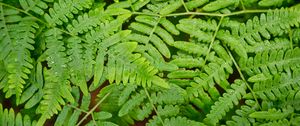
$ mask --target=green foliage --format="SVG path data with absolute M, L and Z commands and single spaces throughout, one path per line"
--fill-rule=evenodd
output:
M 254 125 L 300 125 L 300 51 L 299 47 L 300 35 L 300 6 L 299 1 L 293 0 L 116 0 L 112 1 L 104 0 L 0 0 L 0 125 L 45 125 L 49 123 L 56 126 L 92 125 L 107 126 L 131 126 L 138 122 L 143 122 L 150 126 L 175 126 L 190 125 L 194 126 L 219 125 L 249 126 Z
M 28 126 L 32 126 L 30 125 L 34 126 L 36 123 L 35 121 L 31 121 L 30 117 L 28 115 L 22 116 L 21 113 L 15 113 L 15 111 L 11 108 L 12 109 L 3 108 L 2 104 L 0 104 L 0 124 L 4 126 L 15 126 L 13 125 L 20 126 L 24 125 Z

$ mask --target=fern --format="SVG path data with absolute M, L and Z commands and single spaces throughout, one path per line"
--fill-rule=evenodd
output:
M 237 105 L 239 101 L 237 100 L 241 99 L 242 95 L 243 95 L 247 92 L 245 92 L 246 86 L 245 82 L 241 81 L 242 80 L 237 80 L 231 87 L 235 90 L 229 89 L 226 91 L 229 93 L 225 93 L 224 96 L 219 99 L 219 101 L 215 102 L 215 103 L 212 107 L 212 109 L 209 114 L 208 114 L 204 120 L 204 122 L 208 124 L 215 125 L 222 117 L 222 116 L 226 115 L 226 112 L 234 106 L 232 105 Z
M 53 2 L 53 0 L 19 0 L 20 4 L 24 10 L 24 11 L 29 12 L 27 11 L 32 11 L 40 15 L 43 15 L 44 13 L 44 9 L 47 9 L 48 7 L 47 3 L 45 2 Z
M 81 45 L 81 41 L 80 39 L 75 37 L 72 37 L 67 40 L 68 41 L 68 45 L 69 49 L 67 52 L 70 56 L 69 55 L 70 60 L 68 64 L 70 71 L 70 73 L 74 73 L 70 75 L 71 77 L 71 82 L 79 86 L 83 93 L 86 95 L 88 94 L 88 91 L 86 82 L 85 78 L 84 63 L 82 52 L 83 47 Z
M 65 49 L 61 40 L 62 38 L 62 33 L 57 29 L 49 29 L 45 34 L 47 46 L 48 49 L 45 51 L 45 55 L 47 55 L 47 60 L 48 64 L 51 69 L 47 70 L 44 70 L 45 86 L 44 85 L 45 94 L 41 103 L 37 112 L 42 114 L 42 116 L 39 121 L 37 125 L 42 124 L 49 118 L 54 114 L 56 114 L 61 110 L 61 106 L 59 105 L 64 105 L 65 103 L 64 99 L 62 98 L 65 98 L 71 102 L 74 102 L 74 99 L 71 93 L 70 94 L 69 76 L 67 73 L 67 65 L 68 59 L 66 58 Z M 56 106 L 54 107 L 51 106 Z
M 22 17 L 18 15 L 18 11 L 14 10 L 1 6 L 1 12 L 0 10 L 1 18 L 1 33 L 3 33 L 1 36 L 1 42 L 0 44 L 3 51 L 1 55 L 1 60 L 3 60 L 8 75 L 4 76 L 8 79 L 8 85 L 4 86 L 3 89 L 6 93 L 6 98 L 10 97 L 15 94 L 18 102 L 22 92 L 23 92 L 24 84 L 26 84 L 25 80 L 28 79 L 28 74 L 30 74 L 30 69 L 33 69 L 32 63 L 33 61 L 31 57 L 30 50 L 32 50 L 35 48 L 31 45 L 36 41 L 34 41 L 36 29 L 40 26 L 30 17 Z
M 256 74 L 262 73 L 266 75 L 270 74 L 274 74 L 279 73 L 283 71 L 290 72 L 290 68 L 296 67 L 300 66 L 298 65 L 299 59 L 299 48 L 295 48 L 295 49 L 282 50 L 276 51 L 277 50 L 269 51 L 265 51 L 261 53 L 256 53 L 258 54 L 254 57 L 250 57 L 247 59 L 241 59 L 240 62 L 242 69 L 246 71 L 248 75 L 252 76 Z
M 4 109 L 1 103 L 0 105 L 0 122 L 1 122 L 0 124 L 4 126 L 9 125 L 25 125 L 32 126 L 30 125 L 34 126 L 36 123 L 35 121 L 31 121 L 30 117 L 27 115 L 23 116 L 19 113 L 15 113 L 13 109 L 12 108 L 8 109 Z
M 251 20 L 248 20 L 247 23 L 241 23 L 238 27 L 232 27 L 232 32 L 235 36 L 239 36 L 240 40 L 241 41 L 243 45 L 252 45 L 258 42 L 262 42 L 264 38 L 265 39 L 270 39 L 272 35 L 273 36 L 281 36 L 284 34 L 288 33 L 288 29 L 291 27 L 300 25 L 299 24 L 299 12 L 297 8 L 293 8 L 287 9 L 282 8 L 274 11 L 271 11 L 266 14 L 261 14 L 260 17 L 255 17 Z M 272 23 L 269 23 L 269 20 L 272 20 Z M 281 16 L 283 13 L 286 17 Z M 288 22 L 286 22 L 286 19 L 288 19 Z
M 67 18 L 73 19 L 74 15 L 72 14 L 76 14 L 80 11 L 78 10 L 82 10 L 86 8 L 90 8 L 93 3 L 93 0 L 78 1 L 70 0 L 63 0 L 56 3 L 54 3 L 53 8 L 51 8 L 49 9 L 49 13 L 46 13 L 44 16 L 46 21 L 51 25 L 62 25 L 64 21 L 65 22 L 67 22 L 70 20 Z
M 272 109 L 268 111 L 263 111 L 255 112 L 250 114 L 249 117 L 254 118 L 264 119 L 269 120 L 276 120 L 283 119 L 287 116 L 293 112 L 293 108 L 288 108 L 282 111 L 282 112 L 274 110 L 275 109 Z
M 285 0 L 287 1 L 283 0 L 278 0 L 274 1 L 266 0 L 261 0 L 260 2 L 259 0 L 259 4 L 258 2 L 259 6 L 264 6 L 262 7 L 269 6 L 282 6 L 283 4 L 295 2 L 292 0 Z
M 213 125 L 298 125 L 300 121 L 299 112 L 299 84 L 300 56 L 299 43 L 300 3 L 294 0 L 121 0 L 19 0 L 0 0 L 0 125 L 54 125 L 61 126 L 86 125 L 129 126 L 141 124 L 150 126 Z
M 257 92 L 257 96 L 263 99 L 269 99 L 274 100 L 279 98 L 283 98 L 286 94 L 288 89 L 293 90 L 290 88 L 295 88 L 297 91 L 299 84 L 298 84 L 299 82 L 298 77 L 299 71 L 293 71 L 292 75 L 286 73 L 282 73 L 281 76 L 277 75 L 273 76 L 275 77 L 271 79 L 271 82 L 270 79 L 268 79 L 266 80 L 261 82 L 255 83 L 253 89 L 256 94 Z

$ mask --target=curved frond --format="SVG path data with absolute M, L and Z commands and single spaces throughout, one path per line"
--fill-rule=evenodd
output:
M 2 89 L 6 92 L 6 98 L 10 97 L 15 94 L 18 102 L 22 92 L 27 79 L 29 78 L 28 75 L 32 71 L 30 71 L 33 67 L 33 62 L 30 51 L 35 49 L 33 46 L 34 42 L 36 29 L 40 27 L 32 18 L 28 17 L 22 17 L 18 15 L 20 13 L 17 11 L 12 9 L 6 8 L 1 5 L 0 8 L 0 21 L 1 25 L 0 30 L 1 30 L 0 45 L 1 52 L 0 59 L 4 61 L 4 66 L 8 74 L 7 76 L 6 76 L 8 80 Z
M 72 83 L 79 86 L 85 96 L 86 94 L 87 96 L 88 92 L 87 85 L 85 77 L 86 77 L 85 72 L 83 56 L 83 48 L 81 44 L 82 44 L 80 38 L 74 37 L 72 37 L 67 40 L 67 46 L 68 48 L 67 53 L 69 56 L 69 60 L 68 64 L 70 72 L 70 78 Z
M 65 98 L 72 103 L 74 102 L 74 99 L 70 91 L 71 90 L 70 83 L 68 79 L 70 78 L 68 72 L 67 66 L 68 60 L 66 57 L 64 43 L 62 40 L 62 35 L 61 31 L 55 28 L 49 30 L 45 32 L 45 38 L 47 49 L 45 52 L 47 62 L 50 69 L 44 69 L 44 76 L 45 80 L 44 93 L 43 99 L 40 103 L 37 113 L 41 113 L 42 115 L 38 122 L 38 124 L 42 124 L 49 118 L 53 115 L 59 113 L 57 112 L 61 110 L 61 105 L 65 105 L 66 101 L 63 99 Z

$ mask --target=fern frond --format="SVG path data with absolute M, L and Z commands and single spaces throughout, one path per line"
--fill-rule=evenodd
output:
M 138 88 L 137 88 L 135 92 L 132 91 L 136 86 L 130 85 L 126 85 L 126 86 L 122 91 L 119 97 L 120 97 L 119 102 L 120 103 L 120 99 L 122 101 L 127 101 L 123 104 L 119 104 L 121 107 L 119 113 L 123 114 L 120 116 L 125 116 L 125 114 L 129 114 L 132 119 L 137 120 L 143 120 L 151 115 L 151 114 L 153 110 L 153 106 L 157 107 L 156 109 L 158 114 L 161 116 L 167 117 L 172 116 L 178 114 L 180 109 L 179 105 L 184 103 L 186 95 L 185 91 L 179 87 L 175 85 L 172 84 L 170 88 L 171 89 L 160 89 L 156 87 L 151 87 L 149 91 L 150 95 L 151 101 L 145 96 L 146 94 L 145 90 Z M 140 93 L 134 93 L 138 91 Z M 131 91 L 132 93 L 131 93 L 127 91 Z
M 262 126 L 283 126 L 290 125 L 290 123 L 287 119 L 283 119 L 283 120 L 276 121 L 259 124 Z
M 295 1 L 293 0 L 262 0 L 258 2 L 258 5 L 264 7 L 268 7 L 272 6 L 279 7 L 283 5 L 283 4 L 287 4 L 292 3 Z
M 67 28 L 69 32 L 76 35 L 79 33 L 81 34 L 93 29 L 98 26 L 110 20 L 112 20 L 110 16 L 113 16 L 111 11 L 109 10 L 107 10 L 105 11 L 100 8 L 96 8 L 96 9 L 89 11 L 89 13 L 85 13 L 81 15 L 79 15 L 77 21 L 76 19 L 72 21 L 72 25 L 68 25 Z M 115 13 L 121 13 L 118 15 L 121 15 L 123 13 L 129 13 L 127 14 L 122 15 L 124 18 L 124 15 L 126 19 L 130 17 L 131 16 L 130 11 L 124 9 L 120 10 L 116 9 L 118 10 L 113 10 L 118 12 L 113 12 Z
M 178 69 L 178 66 L 177 66 L 173 63 L 165 61 L 164 57 L 161 54 L 153 45 L 149 44 L 146 46 L 140 45 L 139 44 L 137 48 L 140 50 L 136 50 L 136 51 L 141 53 L 150 63 L 160 71 L 173 71 Z
M 125 90 L 124 88 L 123 90 L 120 94 L 120 95 L 118 102 L 119 107 L 120 106 L 126 102 L 132 92 L 136 90 L 137 86 L 132 84 L 129 84 L 125 86 Z
M 296 116 L 292 118 L 290 122 L 292 122 L 290 124 L 294 126 L 298 125 L 300 121 L 300 117 L 298 116 Z
M 226 111 L 227 112 L 235 105 L 239 104 L 239 100 L 241 99 L 242 95 L 245 95 L 246 93 L 246 84 L 244 81 L 240 80 L 236 80 L 234 84 L 231 85 L 231 88 L 233 89 L 229 89 L 228 88 L 227 93 L 223 94 L 223 97 L 221 97 L 220 96 L 219 101 L 215 102 L 215 103 L 211 108 L 210 113 L 206 115 L 206 117 L 203 121 L 207 124 L 216 125 L 221 118 L 226 115 Z
M 188 34 L 192 37 L 194 37 L 201 41 L 208 43 L 212 41 L 211 40 L 213 36 L 213 31 L 215 31 L 217 27 L 217 22 L 215 20 L 211 20 L 205 21 L 201 19 L 183 19 L 178 22 L 180 23 L 175 26 L 181 31 Z
M 290 41 L 288 39 L 284 38 L 275 38 L 274 40 L 268 41 L 270 40 L 265 40 L 265 41 L 260 43 L 256 43 L 252 45 L 249 45 L 245 46 L 247 52 L 250 53 L 254 53 L 267 51 L 276 50 L 285 49 L 283 50 L 290 48 Z
M 237 6 L 239 4 L 239 0 L 217 0 L 212 2 L 211 2 L 204 6 L 203 9 L 205 11 L 211 12 L 212 11 L 217 11 L 217 10 L 231 6 Z
M 49 30 L 45 32 L 45 38 L 47 49 L 45 52 L 46 58 L 48 65 L 50 68 L 49 70 L 45 69 L 44 70 L 44 76 L 45 80 L 44 93 L 45 93 L 37 111 L 37 113 L 41 113 L 42 115 L 38 122 L 38 124 L 42 124 L 49 118 L 54 114 L 56 114 L 61 110 L 61 106 L 59 105 L 65 105 L 66 101 L 62 98 L 65 98 L 72 103 L 74 102 L 74 99 L 70 91 L 69 78 L 69 76 L 67 66 L 68 60 L 66 57 L 64 43 L 62 40 L 62 35 L 61 31 L 55 28 L 53 29 L 49 29 Z
M 153 102 L 153 104 L 167 104 L 171 105 L 182 104 L 186 101 L 187 97 L 187 92 L 185 90 L 178 86 L 173 84 L 171 84 L 169 89 L 164 90 L 164 89 L 160 91 L 151 93 L 150 96 Z
M 240 60 L 239 65 L 240 65 L 242 70 L 246 72 L 249 76 L 251 76 L 262 73 L 266 75 L 273 74 L 273 75 L 284 71 L 288 72 L 292 71 L 290 69 L 296 68 L 299 67 L 300 57 L 299 59 L 300 53 L 300 49 L 298 48 L 294 48 L 296 49 L 280 50 L 274 50 L 261 52 L 257 53 L 254 57 L 250 57 L 247 59 L 242 59 Z
M 80 92 L 79 89 L 80 88 L 74 87 L 76 88 L 72 88 L 72 93 L 74 94 L 74 98 L 76 102 L 72 103 L 71 105 L 65 106 L 64 106 L 62 110 L 58 115 L 54 125 L 57 126 L 63 126 L 67 125 L 69 126 L 76 125 L 76 124 L 79 120 L 79 116 L 84 112 L 88 111 L 88 106 L 89 108 L 91 98 L 90 95 L 83 96 L 81 100 L 81 104 L 79 106 L 78 104 L 80 97 L 78 93 Z M 78 108 L 76 109 L 73 108 L 77 107 L 78 105 Z
M 108 37 L 107 38 L 102 36 L 98 36 L 97 38 L 93 38 L 93 39 L 97 39 L 96 41 L 102 42 L 98 44 L 99 45 L 94 48 L 99 50 L 97 52 L 98 54 L 95 60 L 96 60 L 96 62 L 94 66 L 94 85 L 97 85 L 99 82 L 101 78 L 104 71 L 104 62 L 106 54 L 106 52 L 107 48 L 118 43 L 123 39 L 130 34 L 131 31 L 127 30 L 123 30 L 125 31 L 119 31 L 119 32 Z M 114 73 L 110 73 L 108 76 L 109 79 L 113 79 L 111 75 L 115 74 Z M 96 55 L 96 52 L 92 53 L 95 55 Z M 110 80 L 111 83 L 114 80 Z M 92 65 L 94 64 L 90 64 L 88 65 Z M 131 51 L 133 51 L 132 49 Z M 93 60 L 92 58 L 91 60 Z
M 94 75 L 98 76 L 94 78 L 94 85 L 99 83 L 100 80 L 96 80 L 101 78 L 100 74 L 95 72 L 104 72 L 98 68 L 104 65 L 101 65 L 102 60 L 98 59 L 104 56 L 103 49 L 102 47 L 100 50 L 99 45 L 99 44 L 108 40 L 108 43 L 111 36 L 112 38 L 115 33 L 129 17 L 131 15 L 119 15 L 115 20 L 102 24 L 98 27 L 96 27 L 89 32 L 85 34 L 85 39 L 87 40 L 84 44 L 83 42 L 84 51 L 83 56 L 84 54 L 84 60 L 86 75 L 87 80 L 88 80 Z M 122 39 L 130 33 L 129 29 L 124 31 L 125 32 L 120 32 L 118 35 L 116 32 L 116 36 L 119 36 L 121 40 Z M 101 55 L 96 55 L 97 53 L 100 54 Z M 99 48 L 98 52 L 97 51 Z
M 30 117 L 28 115 L 22 116 L 21 113 L 15 113 L 13 109 L 12 108 L 8 110 L 9 109 L 4 109 L 1 103 L 0 105 L 0 125 L 5 126 L 15 126 L 13 125 L 20 126 L 24 125 L 29 126 L 35 126 L 36 122 L 35 121 L 31 121 Z
M 1 14 L 0 21 L 1 25 L 0 29 L 2 34 L 0 38 L 0 46 L 1 52 L 0 59 L 4 61 L 5 69 L 6 67 L 8 81 L 3 88 L 4 92 L 6 92 L 6 96 L 7 98 L 15 94 L 16 94 L 17 102 L 19 102 L 21 94 L 23 90 L 25 82 L 28 78 L 28 74 L 30 74 L 30 70 L 34 67 L 32 66 L 33 61 L 31 57 L 30 51 L 34 49 L 33 44 L 36 42 L 32 39 L 35 39 L 35 35 L 36 30 L 39 26 L 32 18 L 28 17 L 22 17 L 18 15 L 18 11 L 6 8 L 1 5 L 0 8 L 0 16 Z
M 227 78 L 228 80 L 229 74 L 233 73 L 232 63 L 233 62 L 229 60 L 225 61 L 222 59 L 215 57 L 214 59 L 215 61 L 208 64 L 203 67 L 203 69 L 204 71 L 200 73 L 198 77 L 194 78 L 195 81 L 199 84 L 203 85 L 205 90 L 207 90 L 215 85 L 215 83 L 219 85 L 223 88 L 226 89 L 226 83 L 228 83 Z
M 180 109 L 178 105 L 173 105 L 175 106 L 171 105 L 167 105 L 163 106 L 159 105 L 157 108 L 157 112 L 159 113 L 161 117 L 170 117 L 178 115 L 180 111 Z
M 192 10 L 193 9 L 201 6 L 210 1 L 208 0 L 191 0 L 185 3 L 187 8 L 190 10 Z
M 24 10 L 25 12 L 32 11 L 35 13 L 40 14 L 38 15 L 42 15 L 44 14 L 44 10 L 48 8 L 48 7 L 47 3 L 52 2 L 54 2 L 54 0 L 19 0 L 19 2 L 21 6 Z
M 89 11 L 89 13 L 85 13 L 81 15 L 79 15 L 77 21 L 75 18 L 72 22 L 72 24 L 70 24 L 67 26 L 67 30 L 71 33 L 75 35 L 79 34 L 77 33 L 81 33 L 81 34 L 88 31 L 88 30 L 92 29 L 97 26 L 108 18 L 108 15 L 105 14 L 104 11 L 99 8 L 97 8 L 97 9 Z
M 61 0 L 59 1 L 54 3 L 53 8 L 51 8 L 49 9 L 49 13 L 46 13 L 44 16 L 45 20 L 52 26 L 58 25 L 62 25 L 64 22 L 68 22 L 69 20 L 74 18 L 74 15 L 72 14 L 76 14 L 80 11 L 84 9 L 88 9 L 91 8 L 92 4 L 93 4 L 94 0 L 83 0 L 79 1 L 75 0 Z
M 148 103 L 143 103 L 141 106 L 143 107 L 138 107 L 134 109 L 130 112 L 129 113 L 130 116 L 135 120 L 142 121 L 150 116 L 153 110 L 153 108 L 151 104 L 152 103 L 146 102 Z
M 254 93 L 260 98 L 266 100 L 271 99 L 269 100 L 274 100 L 282 98 L 287 95 L 288 91 L 289 90 L 298 89 L 299 87 L 299 77 L 300 71 L 298 70 L 296 70 L 291 73 L 283 73 L 276 75 L 274 75 L 274 78 L 268 79 L 264 81 L 260 82 L 254 84 L 253 89 Z
M 235 37 L 229 34 L 231 33 L 228 31 L 221 30 L 219 31 L 218 32 L 218 33 L 216 37 L 222 41 L 223 42 L 230 47 L 230 49 L 234 50 L 240 57 L 245 58 L 247 57 L 247 53 L 245 48 L 243 46 L 239 41 L 238 38 Z
M 24 107 L 25 109 L 31 108 L 37 104 L 41 101 L 44 93 L 42 89 L 43 89 L 44 81 L 42 67 L 41 63 L 37 63 L 32 71 L 29 81 L 30 81 L 30 86 L 23 92 L 21 97 L 20 100 L 19 104 L 26 103 Z
M 116 45 L 111 49 L 110 49 L 108 58 L 110 59 L 107 64 L 108 73 L 107 76 L 108 80 L 112 83 L 114 80 L 118 85 L 121 81 L 125 84 L 129 83 L 127 82 L 134 83 L 140 85 L 144 86 L 142 87 L 150 86 L 153 84 L 163 87 L 168 88 L 168 83 L 167 83 L 162 79 L 157 76 L 156 75 L 158 71 L 155 67 L 154 67 L 143 57 L 141 57 L 141 55 L 137 53 L 133 54 L 132 53 L 135 49 L 137 47 L 137 43 L 133 42 L 127 42 Z
M 175 70 L 177 71 L 173 71 L 168 74 L 167 77 L 171 79 L 177 78 L 181 78 L 184 79 L 197 77 L 200 73 L 200 71 L 198 70 L 193 71 L 195 70 Z
M 196 59 L 198 58 L 182 58 L 180 57 L 175 59 L 169 62 L 173 64 L 174 64 L 179 67 L 188 68 L 199 68 L 203 66 L 201 65 L 205 62 L 204 61 L 202 58 Z
M 151 1 L 149 0 L 142 0 L 144 1 L 136 0 L 133 0 L 129 1 L 119 1 L 109 5 L 107 8 L 109 9 L 122 8 L 129 8 L 132 7 L 130 8 L 134 10 L 132 11 L 137 11 L 146 5 Z
M 254 112 L 258 110 L 258 105 L 255 101 L 251 100 L 246 100 L 245 103 L 245 105 L 241 106 L 240 109 L 239 109 L 235 111 L 236 115 L 232 116 L 232 120 L 226 122 L 227 125 L 232 126 L 237 126 L 241 125 L 250 126 L 255 123 L 255 119 L 254 118 L 250 118 L 249 115 Z
M 147 114 L 147 112 L 149 108 L 151 109 L 152 112 L 152 106 L 150 107 L 147 107 L 148 102 L 144 104 L 143 103 L 139 103 L 138 105 L 133 108 L 129 108 L 133 110 L 130 111 L 125 115 L 121 117 L 118 116 L 118 114 L 123 105 L 128 104 L 127 102 L 129 102 L 133 103 L 137 99 L 133 99 L 131 98 L 139 94 L 136 92 L 143 92 L 144 90 L 137 89 L 137 90 L 129 94 L 130 96 L 124 100 L 126 100 L 126 102 L 125 104 L 119 105 L 118 104 L 119 101 L 122 96 L 121 95 L 122 92 L 127 92 L 125 88 L 127 88 L 127 86 L 133 86 L 135 87 L 137 85 L 129 85 L 131 84 L 124 85 L 120 85 L 112 84 L 105 87 L 99 92 L 98 97 L 99 98 L 103 98 L 107 93 L 111 93 L 110 94 L 101 104 L 101 111 L 105 111 L 110 113 L 113 114 L 112 118 L 108 119 L 108 121 L 110 121 L 116 124 L 120 125 L 129 126 L 134 124 L 134 120 L 137 120 L 144 119 L 152 113 Z M 143 100 L 143 102 L 145 101 L 147 100 Z M 140 98 L 136 97 L 137 98 L 139 99 Z
M 169 14 L 175 11 L 182 6 L 182 1 L 178 0 L 174 1 L 172 1 L 162 9 L 158 12 L 160 13 L 158 14 L 165 15 Z
M 294 29 L 292 35 L 293 41 L 294 43 L 298 43 L 299 45 L 300 41 L 300 28 L 296 28 L 298 29 Z
M 67 53 L 69 56 L 69 60 L 68 64 L 70 72 L 71 82 L 76 85 L 79 86 L 84 95 L 87 95 L 88 93 L 87 85 L 85 77 L 85 72 L 83 56 L 83 48 L 81 44 L 82 44 L 80 38 L 76 37 L 72 37 L 67 40 L 67 46 L 68 48 Z
M 258 119 L 271 120 L 280 120 L 285 118 L 291 114 L 293 113 L 293 109 L 292 107 L 288 107 L 288 108 L 282 110 L 282 111 L 274 109 L 270 109 L 267 111 L 257 111 L 250 114 L 249 117 Z
M 187 87 L 186 90 L 189 98 L 192 104 L 199 109 L 201 109 L 204 113 L 208 113 L 210 109 L 210 108 L 213 104 L 213 100 L 210 96 L 210 92 L 211 94 L 210 90 L 209 93 L 206 93 L 205 90 L 204 90 L 202 85 L 197 84 L 193 82 L 190 83 L 191 87 Z M 213 91 L 214 86 L 213 88 L 211 88 Z
M 147 96 L 146 95 L 145 91 L 141 90 L 141 91 L 134 96 L 133 96 L 131 100 L 129 100 L 123 105 L 118 114 L 119 117 L 120 115 L 120 117 L 125 115 L 127 114 L 136 107 L 142 103 Z
M 169 126 L 181 126 L 185 125 L 196 126 L 205 126 L 205 124 L 203 124 L 203 123 L 190 120 L 186 119 L 188 118 L 180 117 L 174 117 L 176 118 L 165 119 L 164 121 L 164 125 Z
M 289 106 L 293 106 L 295 110 L 299 111 L 300 109 L 300 108 L 299 108 L 295 106 L 300 106 L 300 91 L 298 90 L 294 91 L 294 90 L 290 91 L 289 92 L 286 97 L 287 98 L 280 99 L 281 103 L 280 106 L 286 107 Z
M 186 119 L 188 118 L 177 116 L 179 117 L 166 118 L 165 120 L 164 118 L 163 125 L 168 126 L 182 126 L 186 125 L 193 126 L 206 126 L 206 125 L 200 122 L 197 122 L 192 120 Z M 154 120 L 156 119 L 149 121 L 149 123 L 147 123 L 147 126 L 161 126 L 162 124 L 156 121 Z
M 252 45 L 258 42 L 263 42 L 263 39 L 271 39 L 271 36 L 275 37 L 280 36 L 289 32 L 289 29 L 294 26 L 299 27 L 300 19 L 298 15 L 300 14 L 297 8 L 286 8 L 288 9 L 281 8 L 283 9 L 279 9 L 271 11 L 265 14 L 261 14 L 260 17 L 255 17 L 252 19 L 248 20 L 246 24 L 242 23 L 240 24 L 238 30 L 236 28 L 232 28 L 232 32 L 235 36 L 239 36 L 240 40 L 241 41 L 243 45 Z
M 161 19 L 157 17 L 149 16 L 138 16 L 135 18 L 137 22 L 131 23 L 129 27 L 134 30 L 141 33 L 137 34 L 134 34 L 130 36 L 129 35 L 129 40 L 135 40 L 135 41 L 143 43 L 147 45 L 149 41 L 154 45 L 161 54 L 167 58 L 170 58 L 170 52 L 166 44 L 170 45 L 173 44 L 174 40 L 171 34 L 169 33 L 178 34 L 179 32 L 172 23 L 165 18 Z M 166 28 L 166 30 L 160 26 L 159 25 L 159 24 L 163 24 L 161 25 Z M 145 41 L 140 41 L 143 40 Z
M 188 52 L 188 53 L 198 55 L 196 56 L 206 55 L 206 53 L 208 49 L 206 46 L 201 45 L 194 43 L 183 41 L 176 41 L 171 45 L 181 50 Z

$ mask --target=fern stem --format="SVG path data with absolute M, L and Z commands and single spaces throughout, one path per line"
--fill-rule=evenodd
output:
M 109 96 L 111 92 L 108 92 L 95 106 L 82 118 L 76 126 L 79 126 L 91 113 L 92 115 L 92 111 L 93 113 L 97 107 Z
M 148 13 L 138 12 L 132 12 L 128 14 L 137 15 L 142 15 L 155 16 L 160 17 L 162 15 L 152 13 Z
M 208 49 L 206 53 L 206 55 L 204 61 L 201 66 L 204 66 L 207 61 L 209 53 L 211 50 L 213 45 L 218 31 L 221 25 L 222 21 L 224 17 L 221 17 L 221 18 L 217 26 L 217 28 L 216 28 L 212 38 Z
M 165 16 L 168 17 L 177 16 L 192 15 L 200 15 L 207 16 L 222 17 L 233 16 L 238 15 L 250 13 L 265 13 L 273 10 L 268 10 L 264 9 L 266 10 L 247 10 L 237 11 L 232 13 L 226 14 L 211 13 L 199 12 L 187 12 L 179 13 L 169 14 Z
M 240 4 L 241 4 L 243 10 L 247 10 L 246 9 L 244 5 L 243 0 L 240 0 Z
M 248 83 L 243 74 L 241 71 L 241 70 L 236 61 L 227 47 L 225 45 L 225 48 L 230 57 L 236 68 L 242 80 L 245 81 L 246 85 L 250 91 L 253 96 L 253 97 L 260 109 L 261 109 L 261 107 L 259 103 L 255 94 L 255 93 L 251 87 Z
M 146 88 L 144 86 L 144 89 L 149 100 L 151 104 L 151 105 L 153 108 L 158 117 L 162 124 L 162 126 L 164 126 L 164 123 L 162 119 L 155 106 L 154 105 L 154 104 Z
M 92 116 L 92 120 L 95 126 L 97 126 L 97 124 L 94 118 L 93 112 L 91 115 Z
M 160 16 L 155 25 L 154 25 L 152 30 L 148 38 L 147 43 L 148 44 L 151 39 L 151 38 L 153 35 L 153 34 L 155 31 L 162 17 Z
M 71 108 L 73 108 L 79 111 L 86 113 L 88 113 L 88 112 L 75 106 L 70 104 L 67 104 L 65 105 Z
M 184 0 L 181 0 L 181 2 L 184 7 L 186 12 L 190 12 L 189 11 L 185 4 Z

